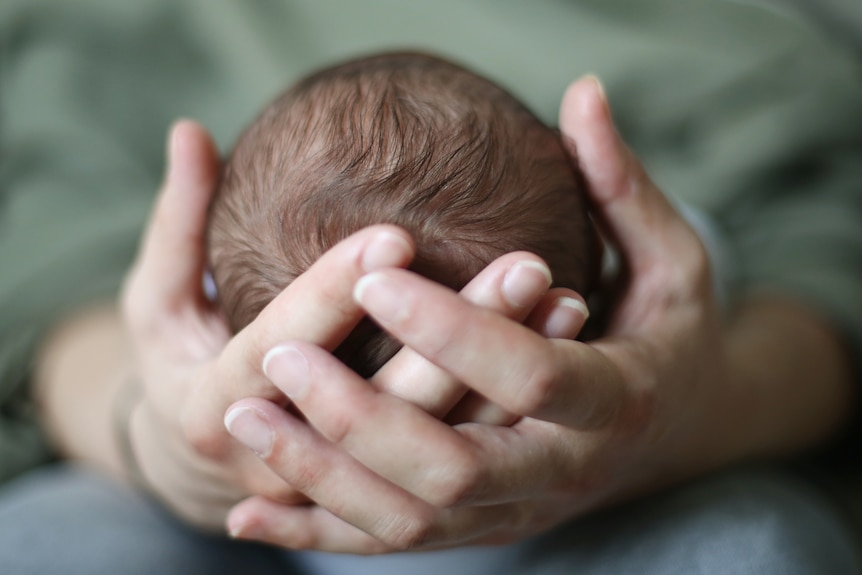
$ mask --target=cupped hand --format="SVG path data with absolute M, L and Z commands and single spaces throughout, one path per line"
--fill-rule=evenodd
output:
M 400 229 L 381 227 L 365 230 L 332 249 L 312 269 L 281 293 L 253 324 L 232 339 L 220 314 L 204 296 L 202 282 L 205 259 L 205 226 L 207 207 L 218 180 L 219 161 L 214 145 L 203 127 L 184 120 L 172 129 L 169 148 L 169 168 L 142 243 L 140 253 L 127 278 L 122 297 L 124 318 L 134 344 L 143 396 L 130 421 L 130 440 L 144 480 L 148 487 L 182 517 L 205 528 L 222 529 L 228 507 L 250 493 L 260 493 L 281 501 L 298 500 L 298 494 L 225 433 L 222 420 L 225 407 L 248 392 L 284 405 L 284 395 L 261 375 L 260 364 L 266 349 L 282 339 L 300 336 L 329 349 L 338 343 L 363 314 L 349 299 L 350 287 L 360 275 L 383 266 L 407 265 L 412 256 L 412 243 Z
M 128 275 L 122 297 L 124 319 L 135 348 L 142 399 L 130 415 L 130 442 L 145 485 L 183 518 L 204 528 L 223 529 L 227 510 L 242 498 L 254 493 L 281 502 L 299 502 L 305 498 L 227 433 L 222 420 L 229 405 L 249 395 L 266 399 L 280 409 L 288 404 L 285 395 L 264 376 L 261 367 L 266 351 L 281 341 L 299 338 L 332 351 L 365 313 L 351 297 L 354 284 L 365 274 L 378 269 L 406 266 L 414 255 L 413 242 L 404 231 L 392 226 L 375 226 L 362 230 L 334 247 L 271 302 L 254 322 L 232 338 L 221 316 L 204 295 L 201 282 L 205 264 L 205 234 L 207 207 L 215 189 L 219 170 L 219 158 L 209 135 L 197 124 L 183 120 L 172 129 L 168 153 L 169 167 L 136 261 Z M 548 290 L 549 281 L 539 259 L 529 254 L 507 254 L 478 275 L 464 290 L 464 297 L 549 333 L 574 334 L 579 329 L 578 316 L 569 310 L 578 297 L 563 290 Z M 426 391 L 390 389 L 395 394 L 410 395 L 418 403 L 446 410 L 459 401 L 466 389 L 416 354 L 403 349 L 391 365 L 414 371 L 425 381 Z M 507 417 L 501 411 L 491 409 L 486 417 Z
M 353 295 L 369 315 L 452 381 L 464 382 L 473 392 L 517 416 L 512 426 L 464 423 L 451 426 L 438 420 L 432 410 L 379 390 L 410 388 L 414 373 L 388 364 L 370 386 L 309 340 L 284 340 L 267 356 L 267 377 L 298 407 L 308 424 L 263 398 L 248 398 L 233 405 L 225 418 L 233 434 L 252 447 L 271 469 L 315 503 L 301 506 L 282 505 L 263 497 L 252 497 L 234 508 L 227 521 L 233 536 L 261 540 L 291 548 L 360 553 L 372 553 L 511 541 L 535 534 L 589 510 L 673 483 L 740 457 L 744 448 L 720 433 L 730 410 L 723 390 L 727 377 L 727 356 L 711 284 L 707 255 L 695 232 L 678 215 L 617 134 L 600 83 L 586 77 L 569 87 L 561 108 L 561 129 L 569 150 L 582 168 L 599 223 L 623 256 L 627 280 L 603 338 L 585 344 L 566 338 L 549 338 L 499 314 L 486 310 L 403 269 L 384 269 L 362 276 Z

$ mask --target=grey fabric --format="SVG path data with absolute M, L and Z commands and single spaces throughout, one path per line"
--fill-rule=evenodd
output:
M 536 539 L 508 547 L 467 549 L 441 552 L 363 558 L 330 554 L 283 552 L 200 535 L 177 523 L 152 501 L 97 476 L 71 466 L 56 465 L 28 473 L 0 491 L 0 565 L 4 574 L 17 575 L 140 575 L 298 574 L 305 575 L 506 575 L 510 574 L 559 575 L 574 573 L 581 575 L 805 575 L 862 573 L 857 552 L 839 513 L 808 485 L 779 471 L 762 469 L 739 469 L 627 506 L 578 521 Z
M 428 555 L 357 558 L 318 554 L 302 554 L 297 561 L 315 575 L 345 573 L 360 575 L 407 573 L 411 575 L 516 575 L 560 575 L 574 573 L 581 575 L 755 575 L 852 574 L 862 573 L 858 548 L 839 512 L 809 485 L 780 471 L 762 468 L 736 470 L 567 525 L 537 539 L 503 549 L 465 549 Z
M 41 468 L 19 477 L 0 491 L 0 572 L 9 575 L 199 575 L 271 574 L 289 575 L 294 572 L 284 554 L 272 548 L 234 542 L 197 533 L 179 523 L 153 501 L 97 475 L 73 466 L 60 464 Z

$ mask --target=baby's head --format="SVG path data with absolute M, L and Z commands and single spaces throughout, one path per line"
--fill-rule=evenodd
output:
M 377 223 L 391 223 L 406 229 L 414 238 L 418 253 L 410 269 L 457 290 L 499 255 L 516 250 L 528 250 L 544 258 L 553 273 L 554 285 L 569 287 L 585 295 L 593 287 L 599 265 L 597 237 L 586 212 L 585 199 L 579 176 L 564 152 L 558 133 L 543 124 L 512 96 L 482 77 L 436 57 L 413 53 L 396 53 L 363 58 L 323 70 L 300 81 L 272 103 L 242 135 L 225 167 L 222 182 L 211 206 L 208 234 L 209 259 L 221 307 L 233 331 L 240 331 L 282 290 L 333 245 L 359 229 Z M 396 351 L 399 345 L 367 320 L 361 323 L 335 353 L 359 374 L 369 376 Z

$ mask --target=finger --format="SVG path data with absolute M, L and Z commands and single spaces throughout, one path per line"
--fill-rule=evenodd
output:
M 396 550 L 358 528 L 344 521 L 324 508 L 315 505 L 302 507 L 284 506 L 259 497 L 254 497 L 242 502 L 233 508 L 227 517 L 227 527 L 231 536 L 238 539 L 253 540 L 298 551 L 307 550 L 335 553 L 347 553 L 361 555 L 372 555 Z
M 667 199 L 651 181 L 639 161 L 623 142 L 615 128 L 605 93 L 598 79 L 592 76 L 587 76 L 571 84 L 564 95 L 560 112 L 560 126 L 567 149 L 576 159 L 585 178 L 590 196 L 598 210 L 598 215 L 620 247 L 634 273 L 647 269 L 655 263 L 683 256 L 688 246 L 698 248 L 697 236 L 679 215 Z
M 449 426 L 409 403 L 379 391 L 323 350 L 302 342 L 287 342 L 281 349 L 267 357 L 267 373 L 272 382 L 286 394 L 315 429 L 330 442 L 381 477 L 435 506 L 446 507 L 480 496 L 475 492 L 486 484 L 485 479 L 474 475 L 482 469 L 474 464 L 478 459 L 471 445 Z
M 175 305 L 193 298 L 201 298 L 201 280 L 204 261 L 206 213 L 209 202 L 215 190 L 219 172 L 219 158 L 217 150 L 207 131 L 197 123 L 182 119 L 174 125 L 170 132 L 168 148 L 168 165 L 165 180 L 155 204 L 154 212 L 143 239 L 140 258 L 140 274 L 152 280 L 145 282 L 147 294 L 141 294 L 143 302 L 148 301 L 155 305 Z
M 231 437 L 235 447 L 227 459 L 218 464 L 232 471 L 233 483 L 242 487 L 244 494 L 256 494 L 276 502 L 288 504 L 300 504 L 309 502 L 308 498 L 288 484 L 276 473 L 271 469 L 254 453 Z
M 317 505 L 303 506 L 286 506 L 261 497 L 252 497 L 238 504 L 229 512 L 226 523 L 229 534 L 236 539 L 253 540 L 295 550 L 312 550 L 324 552 L 369 555 L 387 552 L 393 550 L 382 542 Z
M 279 475 L 318 504 L 392 548 L 400 548 L 458 537 L 460 523 L 440 515 L 446 508 L 483 507 L 534 499 L 569 487 L 580 479 L 575 459 L 567 452 L 572 441 L 560 436 L 570 430 L 529 418 L 513 428 L 466 424 L 454 430 L 414 407 L 364 385 L 335 360 L 330 366 L 306 344 L 296 344 L 304 352 L 314 380 L 295 389 L 298 373 L 291 373 L 288 365 L 271 364 L 273 379 L 302 406 L 311 426 L 305 425 L 271 403 L 256 399 L 242 400 L 230 408 L 224 424 L 236 438 L 255 451 Z M 478 524 L 462 532 L 476 534 Z M 346 370 L 338 376 L 330 367 Z M 546 470 L 537 476 L 535 469 Z
M 473 306 L 446 288 L 404 270 L 388 269 L 366 275 L 357 284 L 354 296 L 374 319 L 396 338 L 482 395 L 513 413 L 579 427 L 606 425 L 617 413 L 625 399 L 624 379 L 616 366 L 596 347 L 569 341 L 546 339 L 531 330 L 496 313 Z
M 369 271 L 393 266 L 398 267 L 409 265 L 415 249 L 409 235 L 403 229 L 387 225 L 377 225 L 359 231 L 333 247 L 275 298 L 237 338 L 244 344 L 248 342 L 259 351 L 259 357 L 252 358 L 251 370 L 255 373 L 259 371 L 263 355 L 281 340 L 296 338 L 305 340 L 333 350 L 355 326 L 363 314 L 351 297 L 353 288 L 360 277 Z
M 566 288 L 554 288 L 538 303 L 524 323 L 527 327 L 549 339 L 575 339 L 580 332 L 589 316 L 589 311 L 583 297 L 578 293 Z
M 258 399 L 243 400 L 232 406 L 225 418 L 225 424 L 229 431 L 251 448 L 288 483 L 321 506 L 335 513 L 342 519 L 387 544 L 400 548 L 405 545 L 409 546 L 426 537 L 436 511 L 431 506 L 386 481 L 356 461 L 346 452 L 331 443 L 309 426 L 294 418 L 274 404 Z M 368 508 L 368 501 L 374 502 L 373 509 Z
M 252 323 L 232 339 L 218 359 L 196 383 L 182 416 L 186 436 L 200 451 L 213 457 L 222 457 L 225 447 L 222 420 L 227 407 L 242 397 L 260 397 L 283 404 L 283 394 L 266 380 L 261 369 L 266 353 L 279 342 L 290 339 L 302 339 L 332 350 L 350 331 L 364 314 L 350 294 L 358 278 L 368 271 L 388 266 L 406 266 L 413 256 L 413 244 L 406 232 L 394 226 L 380 225 L 361 230 L 332 248 L 277 296 Z
M 494 310 L 516 321 L 523 321 L 529 316 L 532 328 L 548 337 L 575 337 L 585 318 L 578 320 L 577 293 L 559 288 L 553 290 L 559 297 L 549 298 L 543 296 L 552 280 L 550 272 L 545 264 L 535 256 L 526 252 L 515 252 L 500 257 L 481 272 L 460 293 L 461 297 L 481 307 Z M 434 365 L 406 345 L 371 381 L 380 389 L 410 402 L 439 418 L 444 418 L 449 423 L 474 422 L 495 425 L 511 425 L 519 417 L 475 394 L 465 395 L 467 388 L 448 373 Z M 563 293 L 572 294 L 574 298 L 562 298 Z
M 295 550 L 313 550 L 325 552 L 366 555 L 405 550 L 426 551 L 460 545 L 487 543 L 503 543 L 525 527 L 520 506 L 515 504 L 463 509 L 442 512 L 438 527 L 432 529 L 437 536 L 399 547 L 388 545 L 319 506 L 285 506 L 255 496 L 237 504 L 230 512 L 227 519 L 228 532 L 235 538 L 259 541 Z
M 308 422 L 330 444 L 388 482 L 439 508 L 479 503 L 486 505 L 543 493 L 549 482 L 559 481 L 559 476 L 549 472 L 537 479 L 533 470 L 547 467 L 547 461 L 556 461 L 554 469 L 568 479 L 560 453 L 552 452 L 565 444 L 556 435 L 562 427 L 530 419 L 519 424 L 518 429 L 472 424 L 453 428 L 408 403 L 376 390 L 361 378 L 320 348 L 301 342 L 289 342 L 268 358 L 267 374 L 300 410 Z M 293 466 L 319 455 L 294 452 L 276 459 Z M 296 444 L 297 438 L 306 432 L 296 432 L 281 439 L 294 450 L 304 448 Z M 356 483 L 350 483 L 349 475 L 343 473 L 343 484 L 337 488 L 341 494 L 356 489 Z M 276 469 L 281 476 L 286 477 L 293 471 Z M 357 498 L 363 499 L 362 490 L 354 492 Z M 305 488 L 288 481 L 305 493 Z M 310 494 L 315 501 L 331 507 Z M 255 451 L 269 453 L 269 448 Z
M 570 480 L 570 474 L 557 465 L 560 472 L 543 474 L 537 481 L 534 471 L 540 459 L 558 460 L 560 453 L 551 453 L 543 445 L 562 445 L 560 441 L 536 441 L 532 438 L 543 434 L 526 434 L 502 427 L 502 437 L 494 436 L 490 426 L 477 426 L 471 431 L 485 443 L 494 493 L 506 504 L 471 506 L 449 509 L 435 508 L 377 476 L 355 460 L 345 451 L 270 403 L 259 400 L 243 400 L 231 407 L 225 424 L 289 483 L 310 497 L 321 508 L 279 506 L 260 498 L 247 500 L 232 511 L 227 525 L 234 537 L 253 538 L 293 548 L 364 553 L 449 545 L 491 536 L 502 526 L 509 530 L 523 522 L 517 503 L 524 494 L 535 495 L 547 490 L 551 481 Z M 412 452 L 390 452 L 387 445 L 381 445 L 378 450 L 391 460 L 400 460 L 404 467 L 415 470 L 443 465 L 430 453 L 419 467 L 414 460 L 401 460 L 401 456 Z
M 461 297 L 480 307 L 490 309 L 519 322 L 525 319 L 550 286 L 552 279 L 547 265 L 535 255 L 525 252 L 514 252 L 502 256 L 493 262 L 468 283 L 460 293 Z M 448 373 L 433 365 L 420 355 L 408 347 L 404 347 L 376 373 L 371 381 L 378 389 L 410 402 L 438 418 L 443 417 L 464 395 L 466 388 Z

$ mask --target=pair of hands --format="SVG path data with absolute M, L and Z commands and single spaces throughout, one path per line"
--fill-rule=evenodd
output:
M 206 209 L 218 175 L 218 155 L 205 131 L 190 122 L 179 123 L 172 132 L 167 177 L 123 296 L 124 315 L 135 344 L 145 395 L 130 421 L 133 446 L 150 487 L 184 518 L 211 529 L 228 528 L 232 535 L 299 549 L 367 553 L 513 541 L 534 534 L 586 511 L 702 472 L 737 456 L 738 449 L 712 434 L 722 403 L 727 360 L 702 243 L 651 181 L 617 134 L 600 83 L 586 77 L 570 86 L 562 102 L 560 124 L 565 141 L 581 166 L 600 225 L 622 253 L 628 278 L 603 338 L 587 343 L 573 341 L 585 319 L 580 296 L 568 290 L 550 289 L 545 264 L 529 253 L 506 254 L 480 273 L 460 295 L 404 270 L 414 253 L 411 239 L 391 225 L 366 228 L 333 248 L 285 290 L 246 329 L 232 338 L 201 290 Z M 329 354 L 366 312 L 406 345 L 369 383 L 347 369 Z

